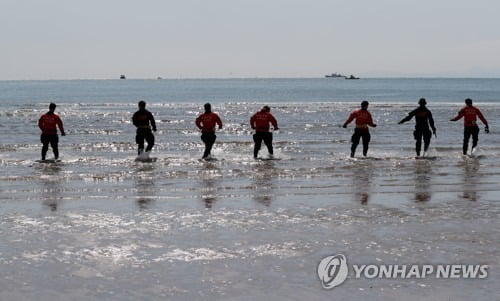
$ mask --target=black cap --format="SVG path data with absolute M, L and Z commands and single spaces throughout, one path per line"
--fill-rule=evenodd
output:
M 472 105 L 473 101 L 472 103 L 472 99 L 468 98 L 466 100 L 465 98 L 465 103 L 468 105 Z
M 145 108 L 146 106 L 146 102 L 142 100 L 138 102 L 138 104 L 139 108 Z
M 54 110 L 56 108 L 56 104 L 54 103 L 50 103 L 49 105 L 49 109 L 52 110 Z

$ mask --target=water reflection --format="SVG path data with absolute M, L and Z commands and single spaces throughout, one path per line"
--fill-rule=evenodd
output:
M 479 160 L 474 158 L 467 158 L 463 163 L 464 174 L 463 172 L 464 179 L 463 188 L 463 198 L 467 200 L 473 201 L 477 201 L 479 199 L 477 184 L 479 181 L 478 177 L 482 174 L 479 173 L 480 165 Z
M 259 162 L 255 167 L 253 171 L 252 198 L 255 201 L 265 206 L 270 206 L 271 202 L 275 200 L 275 195 L 274 191 L 276 186 L 275 179 L 278 173 L 273 161 L 266 161 L 264 162 Z
M 219 183 L 219 179 L 215 178 L 210 178 L 204 177 L 202 180 L 202 186 L 203 191 L 202 198 L 206 208 L 210 209 L 215 202 L 217 201 L 218 195 Z
M 62 189 L 61 186 L 61 182 L 62 180 L 60 175 L 61 167 L 56 163 L 48 163 L 42 164 L 39 168 L 40 175 L 41 195 L 42 204 L 45 206 L 51 211 L 56 212 L 63 198 L 61 194 Z
M 156 191 L 154 177 L 155 179 L 155 167 L 151 164 L 143 164 L 141 163 L 135 172 L 135 179 L 136 195 L 137 199 L 136 203 L 140 210 L 144 210 L 150 208 L 154 204 L 156 197 Z
M 415 202 L 426 202 L 430 201 L 432 196 L 431 191 L 431 184 L 432 165 L 431 161 L 427 160 L 415 160 L 414 172 L 415 194 Z
M 201 199 L 204 203 L 206 209 L 211 209 L 215 202 L 217 201 L 220 187 L 221 177 L 220 171 L 216 164 L 209 162 L 205 162 L 201 169 L 197 170 L 200 175 L 200 185 L 201 189 L 200 196 Z
M 374 166 L 370 159 L 361 160 L 354 162 L 352 170 L 353 174 L 352 177 L 353 181 L 352 185 L 354 200 L 364 205 L 368 204 L 371 195 L 372 189 L 372 185 L 374 170 Z

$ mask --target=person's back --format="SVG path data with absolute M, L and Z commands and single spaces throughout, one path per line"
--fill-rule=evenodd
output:
M 254 145 L 254 158 L 258 158 L 257 157 L 263 141 L 268 150 L 270 157 L 273 158 L 274 152 L 272 144 L 273 139 L 273 135 L 269 130 L 271 125 L 273 126 L 274 130 L 278 130 L 278 124 L 274 116 L 270 112 L 270 106 L 264 106 L 261 110 L 254 114 L 250 119 L 250 124 L 251 128 L 255 130 L 255 134 L 253 135 Z
M 366 158 L 367 155 L 368 147 L 371 137 L 368 127 L 376 127 L 376 124 L 373 123 L 372 117 L 368 110 L 369 105 L 368 101 L 362 101 L 361 105 L 361 109 L 356 110 L 350 114 L 349 118 L 343 123 L 343 128 L 346 128 L 348 124 L 354 120 L 356 127 L 354 133 L 351 138 L 352 145 L 351 146 L 351 157 L 354 157 L 356 149 L 358 145 L 361 138 L 363 139 L 363 154 Z
M 416 121 L 415 128 L 418 129 L 429 129 L 429 127 L 434 128 L 434 123 L 431 111 L 426 107 L 424 106 L 420 106 L 420 107 L 416 109 L 411 113 L 409 114 L 415 116 L 415 123 Z
M 202 132 L 211 133 L 215 132 L 215 128 L 217 124 L 220 127 L 222 127 L 222 122 L 220 118 L 216 113 L 209 111 L 208 112 L 202 113 L 196 120 L 196 124 L 197 126 Z
M 367 109 L 368 105 L 366 104 L 365 106 L 352 112 L 349 117 L 344 124 L 344 128 L 348 124 L 354 120 L 355 120 L 355 124 L 357 129 L 369 131 L 369 126 L 373 127 L 377 126 L 373 123 L 373 121 L 372 117 L 370 113 Z
M 217 113 L 212 112 L 210 103 L 206 103 L 204 106 L 205 112 L 201 114 L 196 118 L 195 122 L 196 126 L 202 131 L 201 139 L 205 145 L 204 155 L 203 153 L 202 159 L 211 159 L 211 151 L 217 137 L 215 134 L 215 128 L 217 124 L 220 130 L 223 125 L 220 118 Z
M 61 132 L 64 132 L 63 125 L 63 124 L 59 116 L 52 111 L 50 111 L 40 117 L 39 122 L 39 127 L 42 131 L 42 134 L 50 135 L 54 135 L 57 134 L 57 129 L 58 125 L 61 131 Z
M 40 139 L 42 143 L 42 149 L 41 154 L 42 160 L 46 160 L 46 152 L 47 154 L 49 143 L 52 148 L 54 154 L 54 158 L 57 160 L 59 158 L 58 143 L 59 139 L 57 133 L 57 128 L 59 128 L 62 136 L 66 136 L 64 129 L 62 121 L 58 115 L 54 113 L 56 106 L 54 103 L 50 103 L 48 112 L 40 117 L 38 124 L 39 127 L 42 132 Z
M 356 121 L 355 122 L 356 126 L 361 129 L 365 129 L 368 130 L 368 125 L 370 125 L 373 123 L 372 120 L 371 114 L 366 110 L 360 109 L 354 112 Z
M 434 124 L 434 120 L 431 112 L 426 106 L 427 103 L 424 97 L 419 100 L 419 107 L 409 113 L 407 117 L 404 118 L 398 123 L 401 124 L 410 120 L 414 117 L 416 122 L 415 127 L 416 130 L 429 130 L 429 126 L 433 131 L 435 135 L 436 129 Z
M 151 112 L 142 107 L 138 110 L 138 111 L 134 113 L 132 120 L 133 120 L 133 124 L 138 128 L 148 128 L 152 127 L 154 131 L 156 130 L 156 126 L 154 118 Z
M 419 107 L 409 113 L 407 117 L 404 118 L 398 123 L 401 124 L 410 120 L 415 116 L 415 130 L 413 134 L 416 141 L 416 152 L 417 156 L 420 156 L 421 150 L 421 146 L 422 138 L 424 141 L 424 156 L 426 156 L 431 140 L 432 134 L 436 135 L 436 130 L 433 119 L 431 111 L 426 107 L 427 102 L 426 102 L 425 98 L 420 98 L 419 103 Z M 432 133 L 431 132 L 430 128 L 432 129 Z
M 489 134 L 489 128 L 488 123 L 479 109 L 474 106 L 472 101 L 469 97 L 465 101 L 466 106 L 459 111 L 458 115 L 449 120 L 452 121 L 456 121 L 464 117 L 464 131 L 463 150 L 463 154 L 466 155 L 467 153 L 469 140 L 471 136 L 473 141 L 472 146 L 472 153 L 474 153 L 476 149 L 478 142 L 479 128 L 477 124 L 477 117 L 481 120 L 485 126 L 485 132 Z
M 480 110 L 476 107 L 472 105 L 465 105 L 459 112 L 458 116 L 453 119 L 453 121 L 460 120 L 463 116 L 464 120 L 464 126 L 467 127 L 472 127 L 477 126 L 477 118 L 479 117 L 480 120 L 487 126 L 488 124 Z
M 272 124 L 275 129 L 278 128 L 277 122 L 275 118 L 270 112 L 267 108 L 263 108 L 263 109 L 253 115 L 250 120 L 251 127 L 257 131 L 255 132 L 268 132 L 270 128 L 270 124 Z
M 141 100 L 138 104 L 139 110 L 135 112 L 132 118 L 133 125 L 137 127 L 136 136 L 136 142 L 138 145 L 138 154 L 139 156 L 143 155 L 144 149 L 144 142 L 146 141 L 148 144 L 145 150 L 145 157 L 147 157 L 152 149 L 155 143 L 155 138 L 152 132 L 157 130 L 155 120 L 151 112 L 146 109 L 146 102 Z

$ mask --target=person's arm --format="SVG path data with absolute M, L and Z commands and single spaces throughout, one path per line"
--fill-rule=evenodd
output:
M 479 109 L 477 109 L 477 115 L 481 121 L 482 121 L 486 128 L 490 127 L 488 125 L 488 123 L 487 121 Z
M 403 124 L 405 122 L 409 121 L 413 118 L 415 114 L 415 110 L 414 110 L 411 112 L 404 118 L 401 121 L 400 120 L 398 124 Z
M 376 127 L 377 125 L 373 123 L 373 119 L 372 118 L 371 113 L 368 113 L 369 118 L 368 119 L 368 125 L 372 127 Z
M 201 130 L 202 129 L 201 120 L 201 116 L 203 115 L 200 115 L 200 116 L 196 118 L 195 123 L 197 127 Z
M 481 121 L 482 121 L 485 126 L 485 132 L 488 133 L 489 133 L 489 126 L 487 121 L 484 117 L 480 110 L 478 109 L 476 109 L 477 113 L 477 115 Z
M 460 110 L 457 116 L 449 120 L 452 121 L 456 121 L 462 118 L 465 114 L 465 112 L 463 108 L 462 110 Z
M 223 125 L 221 120 L 219 116 L 216 114 L 216 124 L 218 125 L 219 129 L 222 129 Z
M 150 111 L 149 114 L 149 120 L 151 124 L 152 128 L 152 130 L 156 132 L 157 128 L 156 129 L 156 125 L 154 117 Z
M 273 126 L 274 130 L 279 130 L 278 124 L 276 119 L 275 118 L 272 114 L 268 114 L 270 115 L 270 121 Z
M 349 117 L 345 122 L 343 125 L 343 128 L 346 128 L 349 123 L 353 121 L 356 116 L 356 112 L 352 112 Z
M 63 123 L 59 116 L 57 116 L 57 127 L 58 125 L 60 132 L 61 130 L 61 135 L 64 136 L 66 135 L 64 130 Z
M 255 129 L 256 128 L 255 123 L 255 114 L 251 117 L 250 121 L 250 125 L 252 129 Z
M 42 130 L 43 132 L 43 116 L 41 116 L 38 122 L 38 125 L 41 131 Z
M 432 111 L 428 110 L 428 121 L 430 126 L 432 130 L 434 135 L 436 135 L 436 130 L 433 117 L 431 112 Z
M 138 127 L 137 120 L 137 113 L 134 113 L 132 118 L 132 122 L 134 126 Z

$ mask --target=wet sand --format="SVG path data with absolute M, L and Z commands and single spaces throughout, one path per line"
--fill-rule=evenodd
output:
M 92 174 L 71 170 L 75 163 L 33 164 L 31 176 L 15 181 L 16 175 L 2 175 L 2 200 L 2 216 L 0 226 L 2 277 L 0 293 L 1 300 L 82 300 L 95 299 L 128 300 L 148 299 L 153 300 L 254 300 L 258 298 L 285 300 L 336 298 L 364 298 L 370 300 L 420 300 L 423 296 L 430 300 L 491 300 L 498 288 L 499 246 L 499 168 L 486 159 L 428 160 L 408 160 L 347 159 L 319 168 L 291 171 L 285 161 L 255 162 L 251 160 L 234 162 L 227 159 L 213 163 L 180 160 L 175 158 L 160 158 L 155 164 L 131 163 L 128 171 L 119 171 L 126 164 L 118 162 L 99 171 L 94 165 Z M 344 253 L 351 261 L 361 263 L 456 264 L 489 264 L 490 272 L 486 280 L 381 280 L 351 279 L 332 291 L 322 289 L 315 272 L 316 266 L 323 256 Z M 190 164 L 192 172 L 176 171 L 176 166 Z

